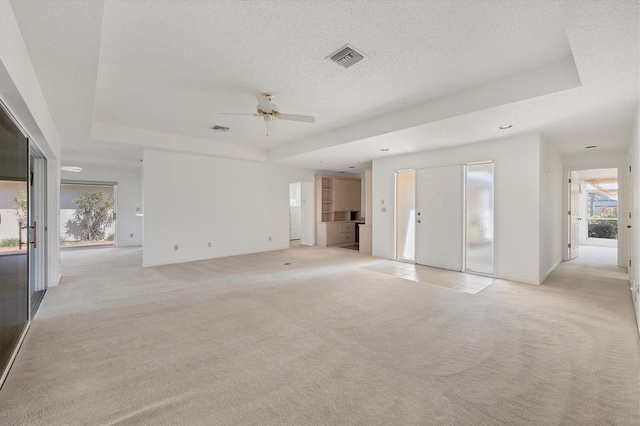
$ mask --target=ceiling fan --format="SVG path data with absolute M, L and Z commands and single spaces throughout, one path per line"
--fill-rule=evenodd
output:
M 263 117 L 265 122 L 267 123 L 267 131 L 268 129 L 268 122 L 277 119 L 282 120 L 299 121 L 297 122 L 314 123 L 316 117 L 304 115 L 290 114 L 281 113 L 279 110 L 277 105 L 271 103 L 273 95 L 269 93 L 265 93 L 263 94 L 256 94 L 256 98 L 258 101 L 257 109 L 256 113 L 219 113 L 223 115 L 242 115 Z

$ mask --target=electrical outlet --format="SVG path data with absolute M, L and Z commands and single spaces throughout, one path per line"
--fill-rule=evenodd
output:
M 272 237 L 270 235 L 268 238 L 268 241 L 272 241 Z
M 134 234 L 132 233 L 131 232 L 130 237 L 133 238 Z
M 381 210 L 382 212 L 386 212 L 386 207 L 382 207 Z
M 178 251 L 179 247 L 177 244 L 175 245 L 174 246 L 174 251 Z
M 210 242 L 208 242 L 208 247 L 211 248 L 212 247 L 212 243 Z

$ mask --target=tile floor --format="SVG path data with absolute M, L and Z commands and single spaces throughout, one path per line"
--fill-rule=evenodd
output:
M 364 268 L 372 271 L 394 276 L 405 279 L 446 288 L 470 294 L 476 294 L 494 283 L 494 278 L 465 273 L 452 271 L 431 267 L 397 261 L 389 260 Z

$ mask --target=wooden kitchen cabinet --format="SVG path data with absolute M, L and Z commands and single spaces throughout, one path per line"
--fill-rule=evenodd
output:
M 352 220 L 353 213 L 361 211 L 361 180 L 357 178 L 345 178 L 329 176 L 315 176 L 316 200 L 316 244 L 322 246 L 341 244 L 352 244 L 356 242 L 355 224 Z

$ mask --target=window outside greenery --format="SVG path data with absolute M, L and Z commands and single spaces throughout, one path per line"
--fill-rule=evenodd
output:
M 588 238 L 618 239 L 618 209 L 617 200 L 613 200 L 605 194 L 595 190 L 588 190 L 587 193 L 588 232 Z

